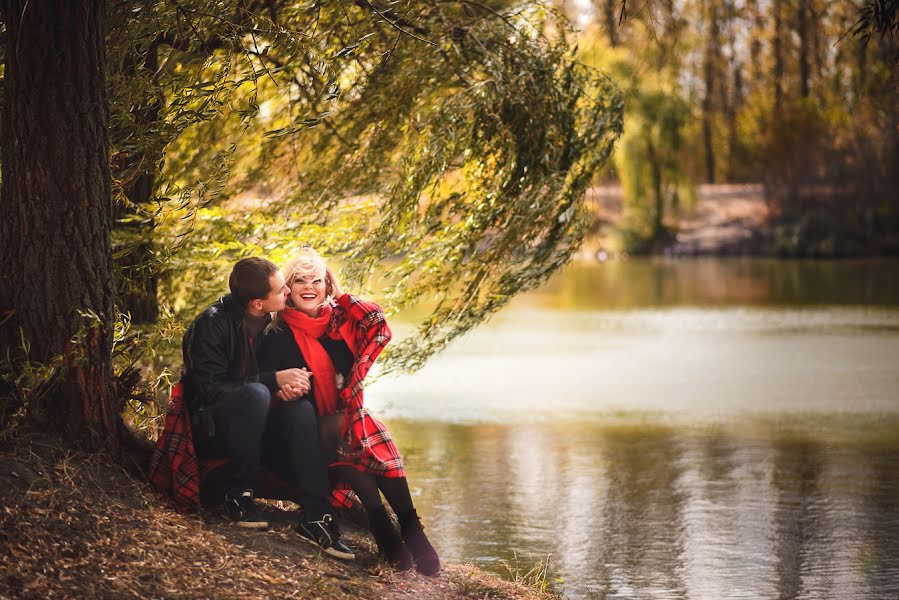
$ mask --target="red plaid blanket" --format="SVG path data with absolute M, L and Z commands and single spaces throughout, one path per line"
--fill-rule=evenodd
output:
M 171 501 L 179 512 L 188 512 L 200 509 L 200 482 L 206 475 L 228 463 L 226 460 L 210 459 L 199 460 L 193 444 L 190 420 L 183 397 L 183 385 L 179 382 L 172 390 L 165 421 L 164 429 L 157 442 L 149 464 L 148 477 L 151 483 L 160 494 Z M 359 505 L 358 497 L 351 491 L 347 485 L 338 483 L 338 487 L 332 489 L 331 504 L 339 508 L 353 508 Z M 269 471 L 263 471 L 263 478 L 273 479 L 273 488 L 290 489 L 289 485 L 275 477 Z
M 150 483 L 164 496 L 172 500 L 178 510 L 184 512 L 198 509 L 200 505 L 200 475 L 199 464 L 193 443 L 191 425 L 183 397 L 183 384 L 179 382 L 173 389 L 169 403 L 163 432 L 158 439 L 151 458 L 148 471 Z

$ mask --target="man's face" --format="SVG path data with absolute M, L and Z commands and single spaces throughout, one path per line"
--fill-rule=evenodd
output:
M 285 284 L 285 280 L 280 270 L 270 276 L 270 293 L 264 298 L 251 301 L 250 305 L 260 313 L 275 312 L 282 310 L 285 306 L 286 300 L 289 290 Z

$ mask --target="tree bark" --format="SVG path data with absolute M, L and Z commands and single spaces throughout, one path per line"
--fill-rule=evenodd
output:
M 797 21 L 797 32 L 799 39 L 799 59 L 800 81 L 800 94 L 803 99 L 808 97 L 810 91 L 809 82 L 810 76 L 809 51 L 808 12 L 807 0 L 798 0 Z
M 651 181 L 653 192 L 653 200 L 654 207 L 652 233 L 652 238 L 655 242 L 663 237 L 664 229 L 664 196 L 662 192 L 662 177 L 660 159 L 657 155 L 651 136 L 648 142 L 648 151 L 651 173 Z
M 48 395 L 30 402 L 29 413 L 82 447 L 93 449 L 118 445 L 118 405 L 113 396 L 111 355 L 114 312 L 114 271 L 110 235 L 112 217 L 108 122 L 103 27 L 104 7 L 102 1 L 39 2 L 24 0 L 3 0 L 1 7 L 7 30 L 7 49 L 5 67 L 5 102 L 2 115 L 3 176 L 0 197 L 0 261 L 4 266 L 0 288 L 0 298 L 9 318 L 0 327 L 0 340 L 4 348 L 17 348 L 19 331 L 29 343 L 28 353 L 20 352 L 16 358 L 46 363 L 61 355 L 65 366 Z M 97 317 L 85 318 L 85 310 Z
M 774 65 L 773 69 L 774 73 L 775 119 L 778 119 L 783 103 L 783 87 L 782 83 L 784 70 L 782 42 L 783 33 L 782 20 L 782 0 L 774 0 L 772 8 L 774 15 L 774 38 L 773 43 Z
M 752 24 L 750 32 L 749 53 L 749 57 L 751 68 L 751 86 L 759 84 L 764 81 L 764 72 L 761 61 L 763 32 L 765 31 L 765 18 L 758 4 L 755 0 L 749 0 L 746 4 L 747 13 Z
M 134 287 L 120 297 L 120 311 L 130 314 L 132 323 L 155 323 L 158 316 L 158 275 L 154 272 L 147 272 L 147 267 L 152 251 L 152 242 L 148 239 L 141 242 L 118 259 L 119 268 L 130 277 Z M 156 179 L 155 173 L 142 173 L 124 191 L 130 202 L 137 204 L 145 204 L 151 199 Z M 116 227 L 141 230 L 141 234 L 149 236 L 154 224 L 139 221 L 134 223 L 119 222 Z M 128 207 L 118 206 L 116 212 L 116 219 L 122 219 L 134 215 Z
M 610 46 L 615 48 L 618 44 L 617 31 L 618 24 L 616 16 L 616 0 L 604 0 L 603 5 L 603 18 Z
M 709 16 L 709 36 L 705 52 L 704 63 L 704 73 L 705 93 L 702 105 L 702 120 L 703 138 L 705 151 L 706 183 L 715 183 L 715 163 L 712 126 L 713 96 L 715 88 L 716 60 L 720 51 L 718 14 L 716 2 L 711 2 Z
M 141 241 L 116 258 L 119 269 L 130 284 L 125 290 L 120 287 L 119 307 L 122 312 L 130 314 L 132 323 L 154 323 L 158 316 L 158 277 L 155 270 L 147 269 L 152 251 L 151 235 L 154 223 L 138 213 L 136 208 L 147 204 L 153 196 L 160 156 L 150 156 L 149 150 L 129 157 L 123 171 L 135 172 L 129 182 L 125 184 L 124 191 L 128 203 L 119 202 L 114 205 L 114 227 L 118 230 L 127 231 L 140 237 Z M 145 55 L 134 52 L 134 56 L 124 66 L 126 75 L 133 76 L 139 72 L 151 78 L 158 68 L 158 55 L 159 41 L 154 41 L 147 50 Z M 141 129 L 158 125 L 160 108 L 158 99 L 153 97 L 145 104 L 132 107 L 131 112 L 135 123 Z

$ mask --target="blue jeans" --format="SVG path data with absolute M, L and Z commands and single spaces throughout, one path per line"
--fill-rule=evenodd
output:
M 237 388 L 222 400 L 207 409 L 209 426 L 200 425 L 196 430 L 195 441 L 198 455 L 204 458 L 225 458 L 230 460 L 231 471 L 225 487 L 226 491 L 238 492 L 256 489 L 261 465 L 265 465 L 294 486 L 299 492 L 298 498 L 307 519 L 317 519 L 330 510 L 327 499 L 330 494 L 327 466 L 322 452 L 315 409 L 308 400 L 299 400 L 279 403 L 272 409 L 270 391 L 262 383 L 252 383 Z

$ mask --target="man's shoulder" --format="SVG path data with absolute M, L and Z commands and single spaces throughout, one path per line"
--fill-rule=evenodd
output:
M 221 318 L 225 315 L 223 298 L 219 298 L 202 311 L 196 318 L 195 320 L 211 319 Z
M 192 338 L 199 334 L 203 335 L 211 330 L 218 330 L 227 327 L 228 322 L 233 320 L 229 312 L 225 297 L 221 297 L 206 308 L 192 321 L 185 333 L 185 338 Z
M 222 319 L 238 321 L 242 316 L 242 311 L 237 304 L 237 302 L 230 293 L 221 297 L 206 308 L 194 319 L 195 323 L 202 320 L 217 320 Z

